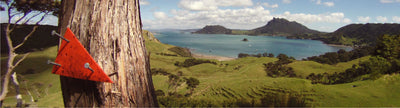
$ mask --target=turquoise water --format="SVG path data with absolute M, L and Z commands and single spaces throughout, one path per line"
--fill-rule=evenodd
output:
M 238 58 L 237 57 L 239 53 L 255 54 L 269 52 L 267 53 L 272 53 L 276 56 L 281 53 L 291 56 L 295 57 L 296 59 L 300 59 L 323 54 L 327 52 L 335 52 L 340 49 L 344 49 L 348 51 L 353 49 L 350 47 L 345 47 L 329 46 L 320 41 L 312 40 L 287 39 L 284 37 L 262 36 L 233 35 L 219 34 L 192 34 L 188 32 L 170 31 L 168 32 L 155 32 L 155 37 L 159 39 L 163 43 L 169 44 L 182 47 L 189 48 L 192 52 L 202 54 L 213 55 Z M 241 41 L 245 38 L 249 39 L 247 42 Z

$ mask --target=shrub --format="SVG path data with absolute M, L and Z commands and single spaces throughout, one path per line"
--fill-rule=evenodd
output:
M 270 53 L 266 53 L 260 54 L 262 53 L 254 54 L 249 54 L 243 53 L 239 53 L 238 56 L 238 58 L 251 57 L 259 57 L 257 58 L 262 57 L 274 57 L 274 54 Z
M 209 60 L 205 60 L 190 58 L 191 59 L 186 59 L 183 63 L 181 62 L 175 62 L 175 66 L 182 67 L 189 67 L 200 64 L 205 63 L 210 63 L 215 65 L 218 63 Z
M 156 90 L 155 93 L 156 96 L 165 96 L 165 93 L 161 90 Z
M 155 75 L 159 74 L 163 75 L 167 75 L 171 74 L 169 73 L 164 69 L 160 68 L 153 68 L 151 70 L 150 69 L 151 75 Z
M 180 47 L 175 47 L 167 49 L 169 50 L 176 53 L 181 56 L 184 57 L 192 57 L 192 55 L 189 49 Z

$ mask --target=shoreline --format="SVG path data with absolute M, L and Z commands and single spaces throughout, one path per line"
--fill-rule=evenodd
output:
M 222 56 L 210 55 L 197 53 L 193 53 L 191 50 L 192 57 L 202 59 L 212 59 L 220 61 L 229 61 L 237 59 L 238 58 L 226 57 Z
M 340 47 L 349 47 L 354 49 L 354 47 L 350 46 L 343 45 L 333 44 L 329 44 L 323 43 L 329 46 Z

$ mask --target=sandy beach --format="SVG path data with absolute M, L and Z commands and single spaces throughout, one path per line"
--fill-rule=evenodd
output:
M 220 61 L 226 61 L 235 60 L 236 58 L 229 57 L 217 56 L 213 55 L 209 55 L 194 53 L 192 51 L 192 55 L 194 58 L 207 59 L 214 59 Z

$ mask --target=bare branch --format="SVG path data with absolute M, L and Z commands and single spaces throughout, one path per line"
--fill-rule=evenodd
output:
M 18 66 L 25 58 L 26 60 L 26 57 L 31 53 L 27 53 L 25 54 L 24 54 L 22 58 L 17 61 L 14 65 L 14 66 Z
M 27 41 L 29 37 L 31 37 L 38 27 L 39 26 L 34 26 L 32 31 L 24 38 L 23 42 L 22 42 L 13 48 L 16 49 L 20 47 Z
M 23 14 L 20 12 L 18 13 L 16 13 L 12 15 L 10 15 L 11 18 L 15 16 L 16 15 Z
M 27 19 L 23 24 L 24 24 L 28 23 L 31 19 L 41 14 L 40 12 L 36 14 Z
M 19 22 L 27 16 L 27 15 L 25 12 L 24 15 L 16 21 L 10 31 L 10 32 L 14 30 L 16 27 L 18 23 Z M 9 16 L 9 24 L 11 24 L 12 17 Z
M 20 18 L 14 23 L 17 24 L 29 14 L 30 13 L 24 13 L 23 17 Z M 13 29 L 15 27 L 14 25 Z M 11 20 L 11 19 L 10 18 L 10 20 Z
M 47 16 L 49 12 L 45 12 L 45 13 L 37 23 L 36 21 L 36 25 L 37 25 L 42 21 L 44 20 L 45 16 Z
M 11 18 L 14 17 L 15 13 L 14 15 L 10 15 L 12 14 L 11 11 L 11 5 L 10 7 L 7 3 L 7 9 L 8 7 L 7 11 L 8 17 L 8 24 L 12 23 L 11 22 Z

